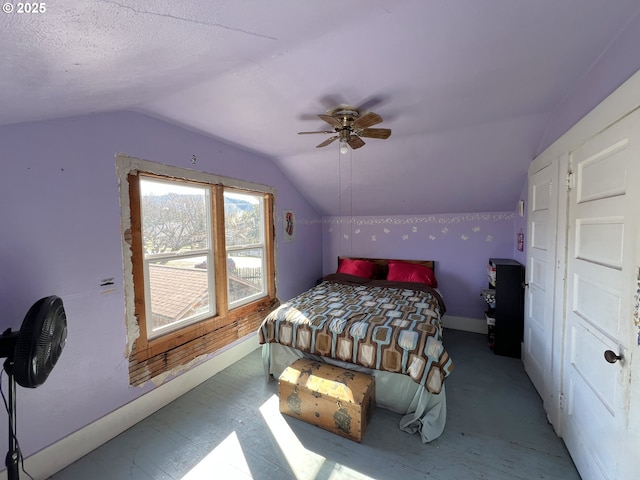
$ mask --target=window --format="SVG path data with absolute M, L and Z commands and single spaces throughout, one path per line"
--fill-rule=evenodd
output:
M 133 322 L 129 321 L 129 336 L 134 329 L 137 336 L 132 343 L 130 359 L 131 384 L 139 384 L 156 375 L 188 362 L 201 355 L 214 352 L 255 331 L 266 313 L 276 307 L 274 264 L 273 193 L 256 189 L 246 183 L 212 175 L 190 173 L 194 178 L 185 178 L 183 170 L 162 166 L 144 171 L 132 168 L 126 175 L 130 229 L 125 230 L 125 242 L 130 248 L 132 295 Z
M 265 276 L 266 269 L 265 264 L 267 257 L 265 250 L 264 205 L 264 197 L 252 193 L 235 191 L 230 189 L 224 189 L 225 236 L 227 266 L 227 283 L 229 304 L 231 308 L 247 303 L 254 299 L 264 295 L 266 287 Z
M 215 271 L 213 259 L 211 193 L 208 187 L 139 175 L 141 235 L 142 241 L 141 247 L 144 267 L 144 290 L 146 333 L 148 339 L 155 338 L 216 314 L 215 291 Z

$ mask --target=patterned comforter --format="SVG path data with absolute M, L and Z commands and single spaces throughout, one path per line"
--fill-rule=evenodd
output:
M 453 371 L 454 364 L 442 344 L 442 328 L 440 319 L 445 310 L 444 302 L 436 290 L 423 284 L 392 282 L 381 280 L 369 280 L 345 274 L 334 274 L 325 277 L 319 285 L 301 294 L 270 313 L 263 322 L 259 330 L 259 340 L 261 344 L 275 342 L 312 354 L 344 361 L 370 368 L 407 375 L 431 393 L 440 393 L 445 378 Z

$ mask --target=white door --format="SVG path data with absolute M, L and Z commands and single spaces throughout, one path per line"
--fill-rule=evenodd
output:
M 638 397 L 632 400 L 631 391 L 639 392 L 638 387 L 630 385 L 632 356 L 638 355 L 637 332 L 634 323 L 634 295 L 638 287 L 638 231 L 640 211 L 639 202 L 640 129 L 639 112 L 636 111 L 595 136 L 570 154 L 570 167 L 573 179 L 569 203 L 566 302 L 566 324 L 564 340 L 564 357 L 562 429 L 564 440 L 583 479 L 630 480 L 640 478 L 640 451 L 636 425 L 630 424 L 630 405 L 633 400 L 638 408 Z M 624 358 L 609 364 L 603 356 L 607 350 Z
M 528 235 L 525 301 L 523 362 L 526 371 L 545 404 L 545 409 L 548 413 L 552 407 L 553 397 L 551 385 L 553 350 L 553 324 L 555 261 L 556 257 L 556 223 L 558 211 L 558 167 L 560 161 L 556 160 L 529 176 L 528 187 Z

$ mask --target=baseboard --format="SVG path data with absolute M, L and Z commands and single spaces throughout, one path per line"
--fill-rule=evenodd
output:
M 484 334 L 488 334 L 487 325 L 485 319 L 481 319 L 444 315 L 442 319 L 443 328 L 448 328 Z
M 220 371 L 241 359 L 259 347 L 257 335 L 253 335 L 234 346 L 222 352 L 204 363 L 199 365 L 116 410 L 25 459 L 24 463 L 25 469 L 35 479 L 45 479 L 87 454 L 208 379 Z M 0 472 L 0 480 L 7 480 L 6 469 Z

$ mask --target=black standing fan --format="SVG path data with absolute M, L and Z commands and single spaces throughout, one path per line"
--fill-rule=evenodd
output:
M 67 330 L 67 324 L 65 312 L 62 300 L 56 296 L 50 296 L 38 300 L 28 311 L 18 332 L 12 332 L 10 328 L 0 335 L 0 358 L 5 358 L 4 368 L 8 375 L 9 393 L 8 409 L 9 419 L 9 450 L 6 457 L 6 463 L 8 480 L 15 480 L 19 478 L 18 468 L 20 453 L 15 431 L 16 417 L 16 382 L 23 387 L 30 388 L 35 388 L 44 383 L 60 356 L 66 342 Z

